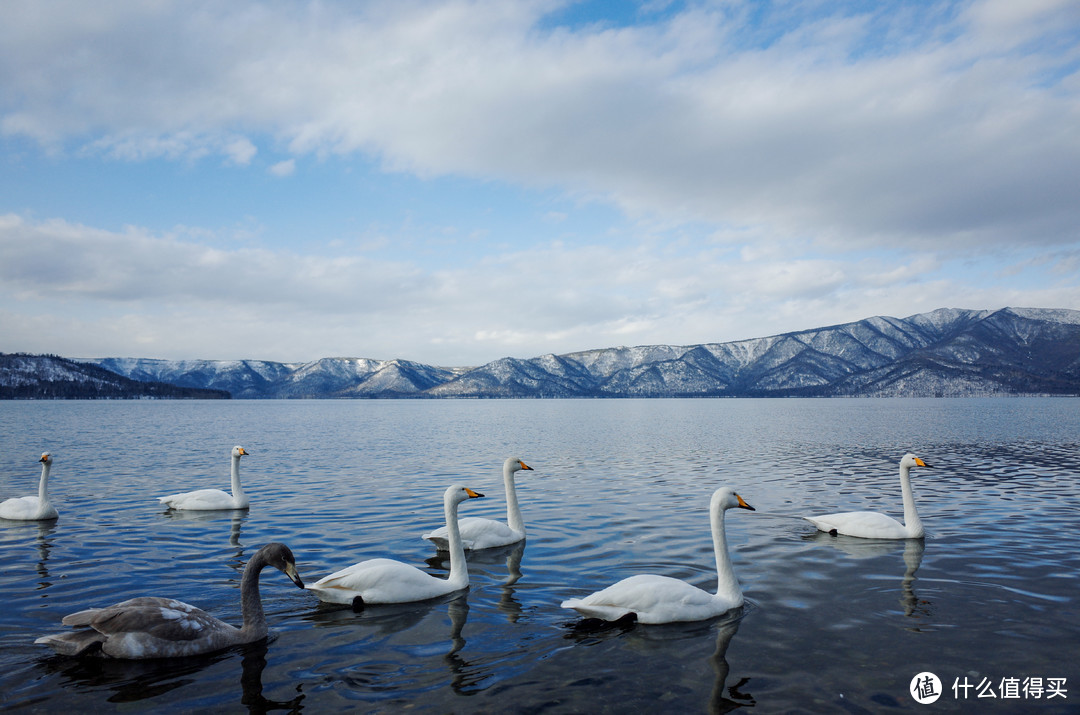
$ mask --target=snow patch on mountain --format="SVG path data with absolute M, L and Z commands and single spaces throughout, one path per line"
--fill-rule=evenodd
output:
M 299 397 L 572 397 L 920 395 L 1047 394 L 1080 394 L 1080 310 L 1012 308 L 993 311 L 944 308 L 904 318 L 877 316 L 851 323 L 739 341 L 686 346 L 658 345 L 596 349 L 558 355 L 550 353 L 529 359 L 505 357 L 474 368 L 442 368 L 409 361 L 343 357 L 303 363 L 192 360 L 170 361 L 122 358 L 87 360 L 128 377 L 227 390 L 235 397 L 264 398 Z

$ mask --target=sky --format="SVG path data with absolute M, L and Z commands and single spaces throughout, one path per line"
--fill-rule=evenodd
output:
M 1080 4 L 1075 0 L 861 1 L 320 0 L 109 0 L 8 0 L 0 5 L 0 350 L 82 357 L 305 361 L 328 357 L 400 358 L 450 367 L 616 346 L 729 342 L 881 316 L 905 317 L 939 308 L 1080 308 Z

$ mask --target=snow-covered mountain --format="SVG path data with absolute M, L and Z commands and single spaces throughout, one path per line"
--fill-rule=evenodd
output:
M 96 365 L 77 362 L 56 356 L 44 355 L 0 354 L 0 399 L 106 399 L 139 398 L 174 399 L 182 398 L 229 399 L 228 392 L 192 387 L 180 387 L 159 381 L 131 379 Z
M 742 341 L 696 345 L 620 347 L 525 359 L 503 358 L 476 368 L 436 367 L 404 360 L 329 358 L 303 364 L 256 361 L 166 361 L 122 357 L 85 360 L 133 379 L 162 381 L 181 386 L 222 389 L 239 398 L 324 397 L 572 397 L 751 396 L 838 396 L 1080 394 L 1080 310 L 1006 308 L 998 311 L 943 309 L 906 318 L 874 317 L 857 322 Z
M 434 367 L 404 360 L 377 360 L 362 358 L 325 358 L 309 363 L 282 363 L 253 360 L 222 361 L 208 360 L 191 360 L 173 361 L 137 358 L 80 359 L 136 380 L 156 380 L 187 387 L 203 387 L 228 391 L 235 398 L 392 397 L 415 396 L 434 386 L 454 378 L 461 370 Z

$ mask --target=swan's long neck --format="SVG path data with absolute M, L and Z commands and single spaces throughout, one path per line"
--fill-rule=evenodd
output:
M 452 500 L 450 495 L 447 495 L 444 501 L 444 509 L 448 534 L 450 558 L 450 573 L 448 579 L 450 583 L 455 584 L 455 590 L 468 586 L 469 578 L 463 545 L 458 522 L 458 504 Z
M 43 508 L 48 505 L 48 483 L 51 467 L 51 463 L 45 460 L 42 464 L 42 471 L 39 483 L 39 493 L 38 497 L 39 501 L 39 507 Z
M 241 632 L 250 640 L 256 640 L 263 637 L 268 633 L 268 629 L 259 591 L 259 585 L 260 573 L 266 564 L 261 552 L 256 552 L 245 568 L 241 582 L 241 606 L 243 622 Z
M 509 527 L 513 530 L 525 534 L 525 526 L 516 495 L 515 473 L 509 465 L 505 466 L 503 475 L 507 507 L 507 518 Z
M 717 572 L 717 596 L 740 601 L 741 603 L 742 592 L 734 572 L 728 551 L 725 528 L 725 511 L 721 506 L 717 505 L 711 509 L 710 516 Z
M 904 524 L 906 528 L 910 533 L 910 537 L 915 538 L 924 536 L 924 529 L 917 512 L 914 500 L 912 488 L 910 482 L 910 467 L 904 463 L 900 468 L 900 475 L 904 508 Z
M 235 500 L 239 500 L 243 499 L 244 495 L 240 480 L 240 455 L 232 454 L 231 475 L 231 488 L 232 494 Z

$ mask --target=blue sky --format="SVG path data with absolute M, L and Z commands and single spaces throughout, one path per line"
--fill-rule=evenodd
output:
M 1080 307 L 1080 5 L 1070 0 L 939 2 L 629 2 L 485 1 L 266 2 L 116 1 L 103 4 L 44 0 L 0 5 L 0 349 L 88 357 L 118 356 L 306 361 L 329 356 L 404 358 L 449 366 L 621 345 L 723 342 L 886 315 L 902 317 L 939 308 Z

